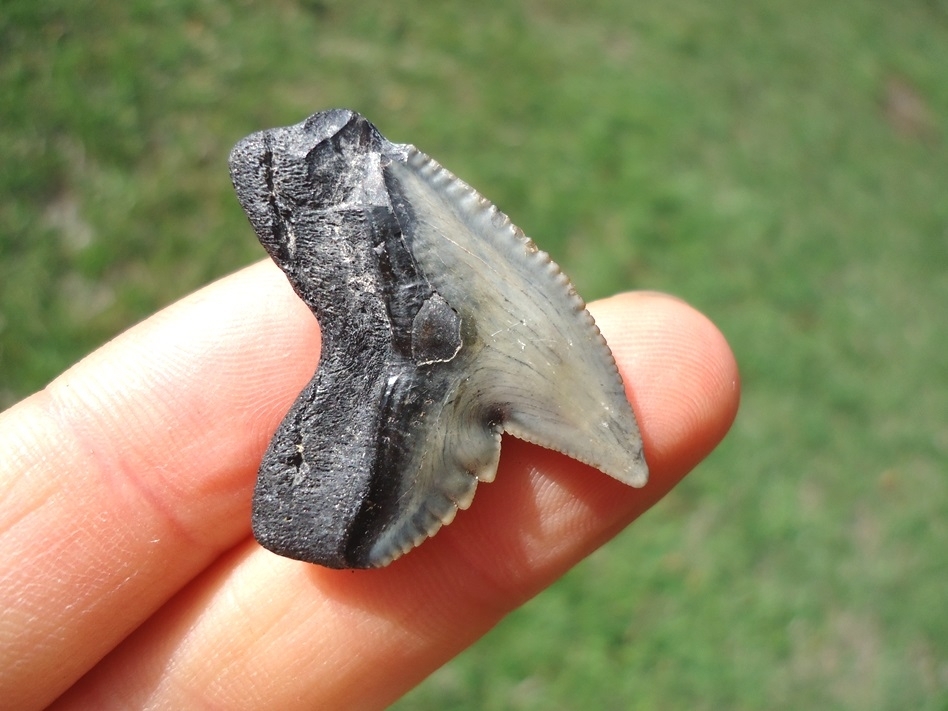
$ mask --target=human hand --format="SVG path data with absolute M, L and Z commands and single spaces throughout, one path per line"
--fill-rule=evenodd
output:
M 718 444 L 734 419 L 739 395 L 736 365 L 724 338 L 705 318 L 680 301 L 650 293 L 627 294 L 590 305 L 632 395 L 652 476 L 644 490 L 631 489 L 563 456 L 506 436 L 496 482 L 479 488 L 474 505 L 431 540 L 385 569 L 341 572 L 281 558 L 261 549 L 249 535 L 250 501 L 256 470 L 270 436 L 317 366 L 319 327 L 276 267 L 266 261 L 220 281 L 163 311 L 104 346 L 38 393 L 0 415 L 0 697 L 10 709 L 55 708 L 380 708 L 389 704 L 653 505 Z

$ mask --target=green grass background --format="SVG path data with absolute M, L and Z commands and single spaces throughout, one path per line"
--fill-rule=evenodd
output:
M 655 510 L 412 692 L 398 709 L 948 709 L 948 1 L 766 0 L 388 2 L 171 0 L 118 2 L 6 0 L 0 6 L 0 406 L 14 403 L 125 327 L 214 278 L 264 256 L 232 195 L 225 163 L 231 144 L 253 130 L 296 122 L 317 109 L 343 105 L 365 112 L 391 139 L 415 143 L 489 196 L 560 262 L 588 300 L 629 288 L 661 289 L 682 296 L 707 313 L 727 335 L 741 366 L 745 394 L 737 424 L 718 451 Z

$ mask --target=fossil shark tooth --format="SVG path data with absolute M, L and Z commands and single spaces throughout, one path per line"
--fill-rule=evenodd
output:
M 256 133 L 239 142 L 230 156 L 231 175 L 240 201 L 266 250 L 319 321 L 323 346 L 317 371 L 274 435 L 261 464 L 253 501 L 252 526 L 259 543 L 280 555 L 337 568 L 384 566 L 433 534 L 471 504 L 477 483 L 495 478 L 502 432 L 556 450 L 633 486 L 643 486 L 648 478 L 640 434 L 612 355 L 582 301 L 557 265 L 487 200 L 414 146 L 389 142 L 363 117 L 346 109 L 317 113 L 301 124 Z

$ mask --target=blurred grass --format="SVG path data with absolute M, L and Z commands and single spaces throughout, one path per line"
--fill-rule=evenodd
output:
M 560 262 L 589 300 L 625 288 L 655 288 L 679 294 L 709 314 L 728 336 L 741 364 L 745 393 L 739 422 L 721 448 L 655 511 L 428 680 L 397 707 L 407 709 L 859 708 L 864 709 L 948 709 L 948 328 L 948 2 L 937 0 L 903 2 L 656 1 L 373 3 L 192 0 L 124 3 L 4 0 L 0 19 L 0 407 L 18 400 L 123 328 L 213 278 L 263 256 L 230 191 L 225 162 L 231 144 L 252 130 L 295 122 L 317 109 L 343 105 L 364 112 L 393 140 L 414 142 L 490 197 Z

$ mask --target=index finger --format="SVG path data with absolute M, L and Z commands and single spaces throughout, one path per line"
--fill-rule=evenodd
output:
M 318 359 L 318 331 L 313 318 L 291 292 L 280 272 L 266 262 L 214 285 L 137 327 L 66 374 L 46 391 L 8 412 L 0 423 L 3 450 L 3 510 L 0 514 L 0 613 L 4 630 L 19 630 L 0 650 L 0 690 L 25 681 L 30 695 L 0 694 L 5 698 L 40 704 L 54 698 L 219 554 L 248 534 L 250 492 L 260 455 L 288 405 L 310 377 Z M 600 476 L 587 478 L 598 493 L 590 500 L 610 515 L 575 539 L 588 549 L 618 529 L 630 516 L 630 506 L 645 508 L 697 461 L 727 429 L 736 399 L 733 366 L 707 328 L 670 329 L 670 302 L 655 299 L 641 314 L 658 314 L 655 303 L 665 303 L 664 314 L 650 329 L 634 331 L 664 338 L 662 350 L 623 340 L 628 302 L 617 302 L 597 315 L 616 354 L 635 390 L 653 470 L 664 471 L 640 498 Z M 705 372 L 689 382 L 691 401 L 658 407 L 684 388 L 664 380 L 670 331 L 674 348 L 714 350 Z M 570 556 L 556 556 L 524 578 L 515 596 L 527 595 L 583 551 L 575 547 Z M 448 544 L 480 519 L 472 518 L 439 535 Z M 505 460 L 517 461 L 519 445 L 507 439 Z M 490 511 L 515 517 L 511 499 Z M 551 463 L 535 465 L 555 475 L 563 460 L 554 458 Z M 493 490 L 489 487 L 479 497 L 486 512 Z M 548 533 L 555 535 L 557 518 L 549 517 Z M 696 381 L 708 390 L 694 393 Z M 651 362 L 657 352 L 665 363 Z

